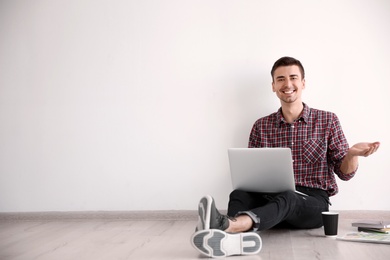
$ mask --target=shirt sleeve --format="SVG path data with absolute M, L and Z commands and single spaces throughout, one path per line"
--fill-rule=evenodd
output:
M 331 125 L 329 139 L 328 148 L 329 146 L 328 155 L 328 159 L 334 166 L 334 172 L 340 179 L 345 181 L 349 180 L 355 176 L 356 170 L 354 172 L 346 174 L 342 173 L 340 169 L 343 160 L 349 149 L 349 145 L 344 134 L 339 120 L 337 116 L 333 113 L 333 119 Z

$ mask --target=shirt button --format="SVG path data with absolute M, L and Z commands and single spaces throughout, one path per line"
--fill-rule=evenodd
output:
M 294 145 L 294 142 L 292 142 L 291 145 Z

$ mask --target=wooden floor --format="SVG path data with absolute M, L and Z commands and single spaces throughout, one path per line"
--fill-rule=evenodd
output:
M 159 218 L 158 214 L 149 219 L 141 217 L 131 218 L 121 217 L 117 218 L 92 216 L 73 218 L 69 215 L 54 218 L 34 217 L 19 217 L 14 215 L 0 214 L 0 260 L 18 259 L 27 260 L 37 259 L 42 260 L 81 259 L 86 260 L 111 259 L 200 259 L 204 258 L 193 249 L 190 243 L 190 239 L 196 224 L 196 213 L 186 214 L 182 219 L 179 214 L 167 218 Z M 390 245 L 347 242 L 324 237 L 322 228 L 311 230 L 274 230 L 264 231 L 260 233 L 263 243 L 262 251 L 258 255 L 239 257 L 246 260 L 259 259 L 327 259 L 331 260 L 340 259 L 390 259 Z M 358 219 L 375 218 L 390 219 L 390 212 L 340 212 L 339 234 L 355 231 L 355 228 L 351 227 L 351 221 Z M 239 259 L 235 255 L 229 259 Z

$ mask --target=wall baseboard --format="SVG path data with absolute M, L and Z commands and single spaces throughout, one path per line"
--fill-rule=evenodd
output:
M 99 211 L 53 212 L 14 212 L 0 213 L 0 221 L 38 221 L 45 220 L 43 221 L 76 220 L 89 220 L 93 219 L 100 220 L 164 220 L 168 221 L 173 220 L 196 220 L 198 219 L 196 210 L 164 210 L 162 211 Z
M 197 210 L 162 210 L 158 211 L 87 211 L 47 212 L 6 212 L 0 213 L 0 221 L 60 221 L 107 220 L 111 221 L 120 220 L 149 220 L 172 221 L 196 221 L 198 218 L 198 214 Z M 358 219 L 371 218 L 390 219 L 390 211 L 374 210 L 340 210 L 339 212 L 341 217 L 347 219 Z M 226 210 L 221 210 L 221 214 L 226 214 Z

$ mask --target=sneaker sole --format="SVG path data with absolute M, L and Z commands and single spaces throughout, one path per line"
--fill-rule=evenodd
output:
M 209 257 L 213 257 L 217 258 L 235 255 L 251 255 L 256 254 L 260 252 L 262 247 L 262 241 L 260 237 L 257 233 L 251 232 L 240 233 L 234 234 L 230 234 L 220 230 L 214 229 L 209 230 L 203 230 L 196 232 L 192 235 L 191 240 L 192 246 L 200 252 L 200 253 Z
M 210 195 L 207 195 L 201 199 L 198 205 L 198 217 L 199 215 L 198 225 L 196 229 L 196 231 L 210 229 L 211 205 L 212 205 L 213 199 Z

